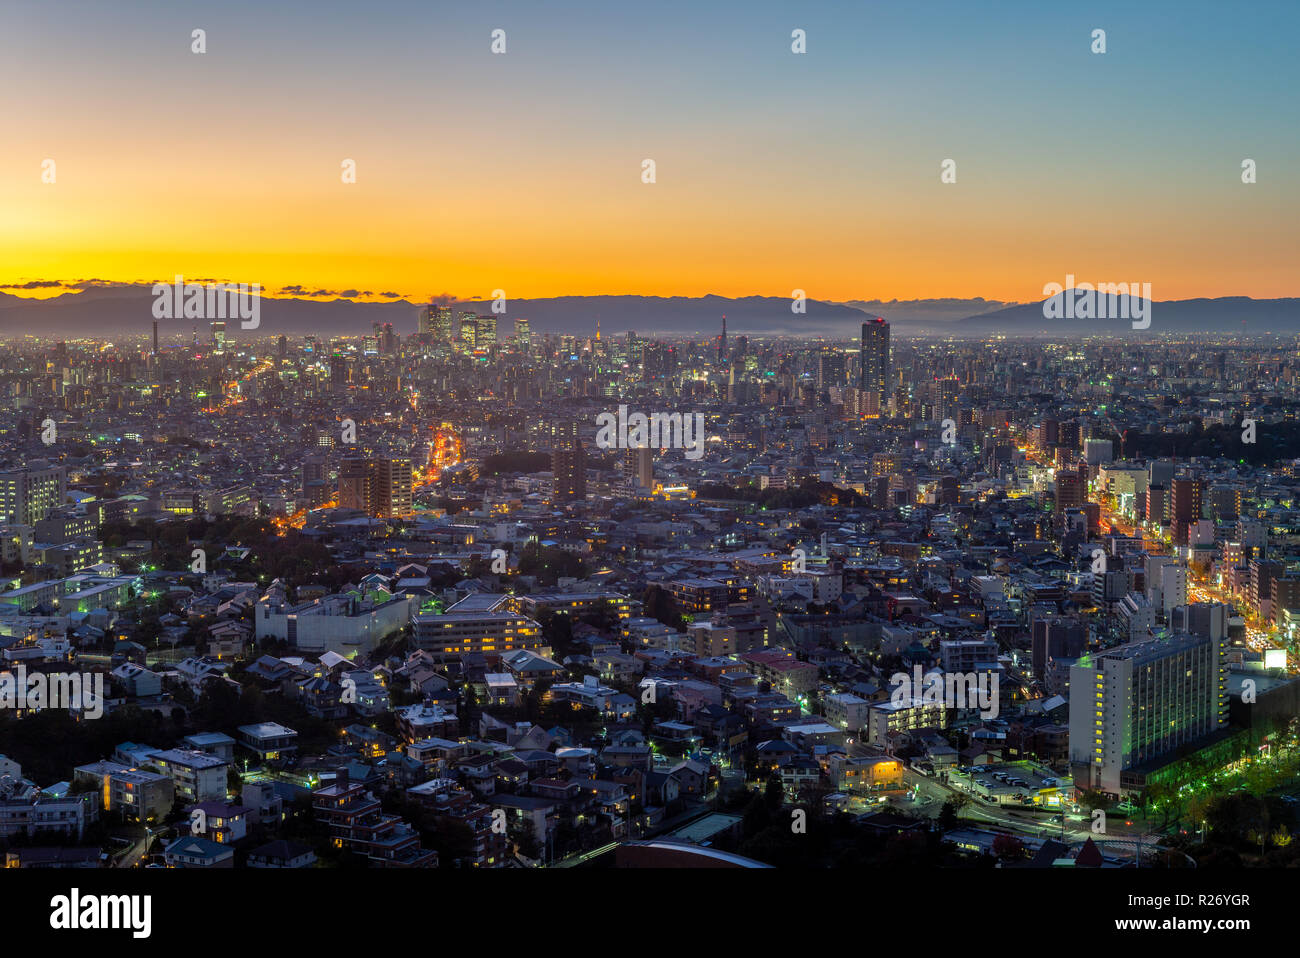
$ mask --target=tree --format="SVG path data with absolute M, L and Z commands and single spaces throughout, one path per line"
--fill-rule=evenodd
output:
M 993 854 L 1001 860 L 1022 860 L 1025 856 L 1025 848 L 1022 841 L 1016 836 L 1005 833 L 1000 833 L 994 839 L 992 846 Z
M 958 809 L 954 801 L 950 800 L 945 802 L 940 811 L 938 818 L 938 826 L 941 831 L 946 832 L 953 830 L 957 827 L 959 821 L 958 814 Z
M 531 817 L 525 816 L 510 823 L 508 830 L 508 836 L 515 846 L 519 854 L 531 859 L 537 859 L 542 851 L 537 837 L 535 825 Z
M 765 791 L 765 802 L 770 811 L 777 811 L 784 802 L 784 788 L 780 773 L 774 771 L 768 779 Z

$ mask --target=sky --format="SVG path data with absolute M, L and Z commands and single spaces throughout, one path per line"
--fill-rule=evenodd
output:
M 0 1 L 0 292 L 51 295 L 60 283 L 169 281 L 176 275 L 286 287 L 480 299 L 501 288 L 511 298 L 596 294 L 790 296 L 796 288 L 824 300 L 970 297 L 1038 301 L 1049 282 L 1151 282 L 1153 299 L 1298 296 L 1300 128 L 1296 121 L 1300 3 L 840 2 L 384 2 Z M 806 54 L 791 53 L 792 30 L 806 30 Z M 492 30 L 505 30 L 506 53 L 491 53 Z M 1240 181 L 1245 158 L 1256 161 L 1257 183 Z M 206 31 L 206 53 L 192 53 L 192 30 Z M 1106 30 L 1106 53 L 1092 53 L 1094 29 Z M 956 183 L 940 182 L 944 160 L 955 161 Z M 341 182 L 345 159 L 356 161 L 356 183 Z M 643 159 L 654 159 L 656 182 L 642 183 Z M 42 182 L 43 161 L 54 160 L 54 183 Z

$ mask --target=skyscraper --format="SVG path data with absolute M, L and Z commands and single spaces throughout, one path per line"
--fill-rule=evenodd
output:
M 452 307 L 430 303 L 421 310 L 419 332 L 439 342 L 449 342 L 452 337 L 451 333 L 453 314 Z
M 552 468 L 554 479 L 553 501 L 559 501 L 585 498 L 586 492 L 585 482 L 586 456 L 579 430 L 579 424 L 575 421 L 555 422 L 552 427 Z
M 1188 527 L 1201 519 L 1203 504 L 1203 482 L 1196 478 L 1174 478 L 1171 483 L 1170 498 L 1170 514 L 1173 542 L 1177 545 L 1186 545 L 1188 541 Z
M 818 354 L 817 379 L 818 390 L 823 390 L 844 385 L 845 375 L 845 354 L 837 349 L 823 351 Z
M 880 393 L 883 398 L 888 392 L 890 361 L 890 326 L 882 317 L 863 323 L 861 329 L 859 388 Z
M 460 319 L 459 338 L 461 351 L 471 351 L 476 348 L 478 341 L 478 329 L 479 319 L 478 315 L 472 312 L 463 312 Z

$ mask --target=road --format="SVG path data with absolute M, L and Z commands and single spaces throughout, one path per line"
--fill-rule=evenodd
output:
M 938 816 L 944 804 L 955 795 L 963 795 L 968 801 L 958 814 L 959 820 L 973 825 L 1008 829 L 1023 835 L 1039 838 L 1051 838 L 1068 843 L 1077 843 L 1092 838 L 1105 844 L 1108 854 L 1132 856 L 1138 843 L 1153 848 L 1162 836 L 1148 831 L 1135 821 L 1130 827 L 1126 820 L 1110 815 L 1105 833 L 1093 833 L 1090 829 L 1068 824 L 1062 829 L 1061 813 L 1050 811 L 1034 811 L 1024 808 L 995 805 L 952 788 L 938 779 L 921 775 L 909 769 L 904 772 L 904 782 L 909 790 L 918 788 L 922 800 L 895 799 L 890 802 L 891 807 L 932 818 Z

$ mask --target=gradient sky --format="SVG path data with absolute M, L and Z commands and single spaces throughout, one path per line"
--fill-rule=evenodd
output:
M 34 280 L 168 281 L 176 274 L 243 282 L 480 298 L 501 287 L 513 298 L 574 294 L 785 295 L 799 287 L 814 299 L 972 297 L 1036 301 L 1048 281 L 1151 282 L 1153 298 L 1300 295 L 1300 135 L 1296 120 L 1300 3 L 821 2 L 714 2 L 244 2 L 0 0 L 0 286 Z M 644 157 L 657 161 L 658 183 L 643 185 L 639 169 Z M 492 56 L 489 33 L 507 30 L 508 54 Z M 1259 183 L 1241 184 L 1240 162 L 1256 159 Z M 791 54 L 790 31 L 806 29 L 808 53 Z M 194 27 L 207 30 L 207 54 L 189 52 Z M 1090 53 L 1092 29 L 1106 29 L 1108 53 Z M 939 183 L 944 158 L 957 160 L 957 184 Z M 342 159 L 357 161 L 357 184 L 340 183 Z M 57 161 L 57 183 L 40 183 L 42 159 Z

